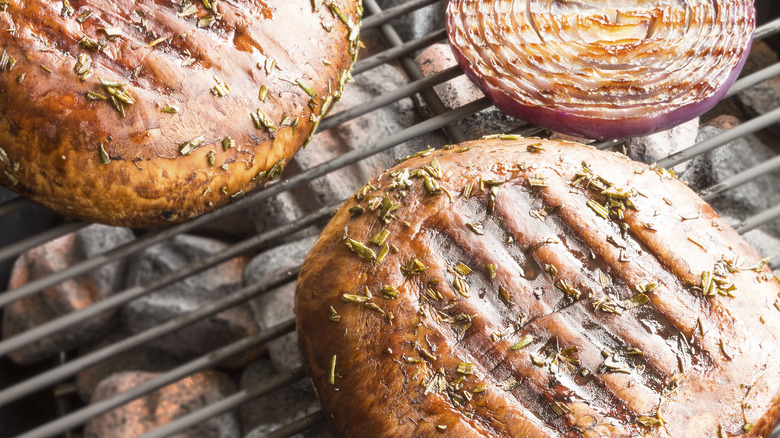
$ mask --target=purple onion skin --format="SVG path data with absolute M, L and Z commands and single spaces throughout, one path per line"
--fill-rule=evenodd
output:
M 610 115 L 608 108 L 604 108 L 603 114 L 598 117 L 584 115 L 553 105 L 530 105 L 519 101 L 491 84 L 472 67 L 472 62 L 453 41 L 452 27 L 456 25 L 454 16 L 448 13 L 447 28 L 450 38 L 450 45 L 459 65 L 469 79 L 479 87 L 496 107 L 507 114 L 552 131 L 593 140 L 606 140 L 647 135 L 669 129 L 698 117 L 714 107 L 725 95 L 738 77 L 747 60 L 753 39 L 751 31 L 745 48 L 728 75 L 714 91 L 704 98 L 691 103 L 670 108 L 665 111 L 657 111 L 649 104 L 638 114 L 628 117 L 615 117 Z M 598 105 L 598 100 L 594 98 L 594 105 Z M 756 22 L 754 15 L 752 23 Z

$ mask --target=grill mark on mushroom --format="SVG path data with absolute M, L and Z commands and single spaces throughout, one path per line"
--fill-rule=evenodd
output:
M 585 205 L 587 197 L 568 192 L 561 186 L 554 185 L 546 189 L 541 196 L 551 204 L 569 206 L 559 212 L 553 220 L 562 220 L 571 231 L 567 239 L 577 238 L 595 253 L 596 259 L 606 266 L 610 275 L 621 283 L 630 287 L 653 279 L 659 283 L 659 287 L 647 295 L 658 316 L 663 317 L 665 322 L 684 333 L 690 340 L 698 317 L 709 319 L 708 303 L 700 297 L 690 294 L 688 288 L 683 287 L 683 280 L 668 273 L 666 266 L 662 265 L 644 242 L 631 239 L 629 240 L 638 250 L 631 263 L 621 262 L 617 253 L 607 240 L 608 236 L 619 238 L 619 234 L 614 224 L 603 224 L 600 218 L 594 217 Z M 668 375 L 672 375 L 671 368 L 676 367 L 676 360 L 668 348 L 654 348 L 649 345 L 644 345 L 642 333 L 653 335 L 633 324 L 617 335 L 622 338 L 628 338 L 629 343 L 647 351 L 651 351 L 656 365 Z M 704 351 L 703 363 L 711 363 L 714 350 L 710 347 Z M 576 280 L 586 281 L 595 289 L 598 285 L 584 275 Z M 638 292 L 630 289 L 619 298 L 626 299 Z M 619 323 L 625 323 L 627 314 L 632 315 L 630 311 L 615 319 Z M 635 227 L 639 229 L 640 223 L 630 223 L 629 234 Z M 590 219 L 597 223 L 587 226 L 588 233 L 584 233 L 586 224 Z M 674 309 L 686 309 L 684 315 Z M 539 253 L 554 251 L 555 247 Z M 661 347 L 657 341 L 656 346 Z
M 594 345 L 592 339 L 578 335 L 581 327 L 571 327 L 569 323 L 555 314 L 558 310 L 549 304 L 536 300 L 531 293 L 532 286 L 526 287 L 512 295 L 512 305 L 508 311 L 505 305 L 495 298 L 479 298 L 475 293 L 469 298 L 460 297 L 448 282 L 443 282 L 449 290 L 448 296 L 459 300 L 453 312 L 478 315 L 471 329 L 467 331 L 462 342 L 456 342 L 455 346 L 471 347 L 470 354 L 482 350 L 486 351 L 482 357 L 490 355 L 511 363 L 513 368 L 520 371 L 514 376 L 518 381 L 541 382 L 553 380 L 551 376 L 531 365 L 526 354 L 515 355 L 510 353 L 510 348 L 520 336 L 496 342 L 484 334 L 500 330 L 513 320 L 520 321 L 523 317 L 522 313 L 527 312 L 526 317 L 530 318 L 529 326 L 536 326 L 554 319 L 559 330 L 568 329 L 565 334 L 558 332 L 557 336 L 562 345 L 577 345 L 581 355 L 587 355 L 590 361 L 589 368 L 594 373 L 602 359 L 600 353 L 604 345 Z M 456 207 L 439 214 L 432 221 L 441 226 L 433 237 L 421 241 L 428 242 L 448 236 L 457 249 L 476 265 L 485 265 L 487 252 L 498 243 L 494 232 L 476 235 L 465 230 L 465 223 L 469 220 L 457 212 L 466 212 L 465 208 Z M 635 373 L 630 376 L 614 374 L 595 374 L 600 387 L 619 395 L 629 380 L 639 377 L 641 383 L 631 388 L 632 396 L 621 399 L 636 401 L 633 406 L 613 405 L 597 406 L 597 411 L 621 411 L 629 406 L 636 417 L 654 409 L 646 403 L 655 403 L 654 391 L 648 388 L 642 388 L 646 383 L 641 375 Z M 509 230 L 521 246 L 528 247 L 527 243 L 546 238 L 553 230 L 545 225 L 542 229 L 526 228 L 521 233 L 517 228 Z M 496 213 L 508 222 L 508 217 L 500 214 L 506 209 L 511 210 L 514 215 L 529 222 L 533 220 L 521 206 L 528 203 L 511 203 L 506 194 L 499 202 Z M 541 274 L 531 283 L 560 294 L 547 276 Z M 518 269 L 507 269 L 516 276 L 506 284 L 516 289 L 529 281 L 516 278 Z M 537 391 L 554 399 L 555 390 L 540 384 Z M 585 394 L 579 394 L 586 403 L 597 404 L 603 397 L 598 400 Z M 452 262 L 465 258 L 459 254 L 452 258 L 450 249 L 448 257 Z M 565 387 L 566 391 L 577 393 L 576 385 Z M 540 247 L 533 252 L 554 251 L 550 248 Z M 486 368 L 496 369 L 502 362 L 493 365 L 485 364 Z M 442 254 L 426 247 L 422 252 Z M 658 381 L 652 383 L 653 390 L 658 390 Z M 528 258 L 535 258 L 535 254 L 528 254 Z M 611 397 L 614 402 L 622 397 Z M 439 271 L 439 275 L 445 277 L 446 273 Z M 505 193 L 515 193 L 507 188 Z M 493 242 L 483 242 L 488 237 Z M 494 380 L 500 381 L 499 376 L 494 376 Z M 445 245 L 433 245 L 438 249 Z M 551 256 L 557 261 L 561 257 Z M 521 355 L 522 359 L 512 360 Z M 500 317 L 506 311 L 506 317 Z M 521 329 L 520 335 L 526 332 Z

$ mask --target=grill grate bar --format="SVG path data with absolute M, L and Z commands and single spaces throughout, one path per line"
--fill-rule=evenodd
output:
M 420 91 L 420 95 L 434 114 L 438 115 L 446 113 L 448 110 L 437 93 L 431 88 Z M 424 79 L 425 77 L 420 68 L 414 60 L 407 57 L 402 57 L 399 61 L 403 69 L 412 81 L 418 81 Z M 399 47 L 403 46 L 403 41 L 393 27 L 388 24 L 383 24 L 379 29 L 380 33 L 387 44 L 392 47 Z M 453 124 L 449 124 L 442 127 L 445 133 L 451 142 L 458 143 L 467 140 L 460 128 Z M 375 15 L 382 12 L 375 0 L 364 0 L 363 2 L 366 10 Z
M 267 394 L 275 390 L 300 380 L 306 377 L 304 370 L 300 367 L 277 376 L 271 379 L 267 382 L 239 392 L 199 410 L 177 419 L 139 438 L 162 438 L 187 429 L 213 416 L 221 414 L 236 408 L 253 399 Z
M 703 153 L 707 152 L 736 139 L 756 132 L 780 121 L 780 107 L 743 123 L 731 129 L 725 131 L 711 138 L 686 149 L 673 154 L 657 162 L 658 166 L 666 168 L 673 167 Z
M 363 104 L 355 106 L 340 112 L 323 120 L 320 126 L 323 131 L 382 107 L 401 99 L 409 97 L 419 92 L 445 82 L 449 80 L 462 75 L 464 73 L 457 67 L 452 67 L 440 72 L 398 88 L 390 92 L 385 93 Z
M 368 29 L 382 25 L 393 19 L 438 2 L 442 0 L 413 0 L 406 3 L 387 9 L 383 11 L 378 8 L 373 9 L 365 8 L 367 10 L 372 14 L 361 20 L 361 27 L 363 30 Z
M 318 410 L 267 434 L 261 435 L 256 438 L 285 438 L 304 431 L 318 424 L 326 422 L 326 415 L 322 410 Z
M 300 266 L 296 269 L 261 283 L 242 289 L 227 297 L 200 307 L 194 311 L 182 316 L 134 335 L 54 368 L 0 391 L 0 406 L 9 403 L 74 375 L 86 368 L 159 338 L 164 335 L 183 328 L 200 320 L 244 302 L 277 287 L 294 280 Z
M 780 74 L 780 61 L 770 66 L 758 71 L 738 80 L 733 84 L 724 97 L 724 99 L 731 97 L 741 92 L 750 87 Z
M 42 244 L 83 228 L 90 224 L 79 221 L 71 221 L 45 230 L 27 238 L 0 248 L 0 261 L 7 260 Z
M 352 74 L 356 75 L 393 60 L 410 54 L 419 49 L 423 48 L 447 37 L 446 29 L 440 29 L 429 34 L 421 38 L 407 42 L 399 46 L 396 46 L 377 54 L 359 61 L 354 66 Z
M 777 205 L 769 209 L 763 211 L 743 221 L 733 228 L 741 234 L 743 234 L 765 224 L 780 218 L 780 205 Z
M 232 246 L 226 250 L 204 258 L 183 268 L 161 276 L 144 284 L 129 288 L 90 306 L 70 313 L 0 342 L 0 356 L 5 355 L 29 343 L 35 342 L 45 337 L 72 326 L 108 310 L 111 310 L 166 285 L 201 271 L 222 262 L 302 229 L 329 215 L 336 207 L 327 206 L 312 213 L 275 229 L 245 240 Z
M 771 159 L 751 168 L 741 172 L 701 191 L 700 195 L 705 201 L 709 201 L 719 195 L 731 189 L 742 185 L 776 170 L 780 170 L 780 154 Z
M 760 40 L 766 38 L 780 32 L 780 17 L 777 18 L 757 27 L 754 32 L 754 40 Z
M 21 209 L 35 205 L 34 203 L 26 198 L 19 196 L 16 197 L 8 200 L 0 204 L 0 216 L 6 215 Z
M 164 374 L 108 399 L 87 406 L 42 426 L 27 432 L 16 438 L 42 438 L 57 435 L 84 423 L 90 419 L 143 395 L 165 386 L 193 373 L 206 368 L 241 351 L 238 348 L 250 343 L 254 345 L 260 345 L 276 337 L 294 330 L 295 320 L 290 320 L 254 336 L 242 339 L 180 366 Z M 306 376 L 300 368 L 289 373 L 280 375 L 270 383 L 258 385 L 257 397 Z M 230 399 L 227 398 L 201 409 L 207 410 Z M 213 360 L 211 356 L 217 356 L 219 360 Z

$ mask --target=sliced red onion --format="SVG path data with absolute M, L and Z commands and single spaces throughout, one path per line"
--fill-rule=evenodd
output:
M 460 66 L 496 106 L 507 113 L 551 130 L 593 139 L 604 139 L 643 135 L 667 129 L 701 115 L 717 103 L 735 80 L 747 57 L 755 24 L 753 0 L 450 0 L 447 11 L 449 40 Z

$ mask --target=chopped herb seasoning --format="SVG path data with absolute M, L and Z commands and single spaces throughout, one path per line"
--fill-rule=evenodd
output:
M 136 103 L 134 99 L 125 88 L 125 84 L 118 82 L 105 80 L 101 78 L 99 80 L 111 97 L 111 103 L 124 117 L 124 104 L 131 104 Z
M 730 362 L 733 358 L 732 352 L 728 351 L 728 350 L 726 345 L 724 339 L 721 338 L 719 343 L 721 351 L 726 359 Z
M 550 407 L 556 415 L 561 416 L 567 414 L 571 412 L 571 409 L 560 401 L 556 401 L 552 403 L 551 402 Z
M 387 285 L 386 285 L 381 289 L 381 293 L 388 299 L 396 299 L 399 295 L 399 290 L 394 287 Z
M 180 153 L 183 155 L 188 156 L 202 144 L 204 140 L 204 136 L 199 136 L 194 138 L 180 147 Z
M 564 206 L 562 204 L 558 206 L 552 206 L 546 207 L 539 209 L 530 210 L 529 214 L 533 217 L 543 222 L 544 222 L 548 215 L 556 213 L 561 210 Z
M 276 64 L 276 60 L 272 58 L 266 58 L 263 67 L 265 71 L 266 74 L 270 74 Z
M 369 241 L 369 242 L 378 246 L 383 246 L 387 239 L 390 233 L 387 229 L 382 229 L 382 230 L 374 235 Z
M 528 334 L 526 334 L 515 344 L 511 346 L 511 350 L 515 351 L 523 348 L 529 345 L 533 342 L 534 339 L 532 335 Z
M 598 202 L 594 200 L 588 200 L 587 205 L 595 212 L 600 216 L 605 219 L 609 219 L 609 211 L 602 205 Z
M 216 156 L 215 151 L 211 150 L 212 151 L 209 151 L 206 158 L 207 158 L 207 162 L 209 165 L 209 166 L 213 167 L 215 166 Z
M 359 215 L 365 212 L 365 208 L 359 205 L 355 205 L 348 210 L 351 215 Z
M 9 180 L 12 186 L 14 186 L 18 184 L 19 182 L 18 178 L 12 173 L 7 170 L 4 170 L 3 172 Z
M 83 82 L 90 78 L 93 74 L 92 61 L 89 55 L 83 53 L 80 54 L 76 63 L 74 67 L 74 70 L 79 77 L 79 79 Z
M 316 95 L 315 91 L 307 84 L 301 79 L 298 79 L 296 82 L 303 91 L 307 93 L 310 97 L 315 97 Z
M 490 279 L 494 279 L 496 276 L 498 265 L 496 264 L 488 264 L 487 266 L 488 276 Z
M 117 27 L 105 27 L 100 29 L 101 30 L 105 33 L 108 38 L 113 39 L 122 36 L 122 32 L 121 28 Z
M 70 3 L 69 0 L 62 0 L 62 6 L 60 14 L 61 16 L 66 18 L 70 16 L 74 13 L 74 9 Z
M 258 96 L 260 101 L 264 102 L 268 99 L 269 95 L 269 93 L 268 89 L 264 84 L 259 90 L 259 94 Z
M 470 183 L 465 184 L 462 193 L 462 195 L 464 199 L 469 199 L 472 191 L 473 186 L 473 182 L 468 182 Z
M 384 310 L 382 309 L 376 304 L 372 302 L 367 302 L 363 304 L 370 309 L 378 312 L 382 314 L 385 314 Z
M 334 322 L 339 322 L 341 319 L 341 317 L 337 312 L 333 306 L 330 306 L 330 310 L 328 315 L 328 319 Z
M 444 391 L 447 385 L 443 368 L 440 368 L 434 375 L 430 377 L 428 381 L 424 385 L 424 396 L 432 392 L 439 392 Z
M 179 111 L 180 110 L 176 107 L 171 105 L 167 105 L 161 109 L 161 112 L 171 114 L 177 114 Z
M 608 355 L 603 362 L 599 367 L 598 371 L 602 373 L 617 373 L 630 374 L 631 371 L 626 364 L 620 361 L 613 355 Z
M 356 253 L 362 257 L 367 261 L 373 261 L 377 258 L 375 254 L 371 249 L 359 242 L 350 238 L 347 241 L 347 245 L 352 251 Z
M 509 292 L 502 286 L 499 286 L 499 297 L 502 301 L 507 306 L 511 305 L 510 296 Z
M 528 184 L 532 187 L 540 187 L 538 188 L 548 187 L 549 183 L 547 178 L 538 174 L 534 177 L 528 179 Z
M 328 1 L 325 3 L 334 15 L 340 19 L 343 23 L 349 27 L 351 25 L 350 24 L 346 17 L 337 5 L 331 1 Z
M 0 70 L 5 71 L 11 71 L 16 64 L 16 59 L 10 56 L 5 49 L 0 57 Z
M 470 287 L 465 281 L 462 277 L 456 277 L 453 282 L 453 286 L 454 290 L 464 297 L 468 298 L 470 295 L 468 294 Z
M 214 77 L 216 84 L 211 90 L 214 95 L 221 97 L 227 96 L 231 91 L 229 85 L 225 82 L 220 80 L 216 77 Z
M 397 160 L 396 161 L 400 163 L 416 157 L 426 157 L 431 154 L 434 150 L 434 149 L 429 146 L 428 149 L 403 157 Z
M 385 243 L 380 249 L 379 253 L 377 255 L 376 263 L 378 264 L 382 262 L 389 252 L 389 247 L 387 243 Z
M 580 364 L 579 359 L 577 355 L 578 351 L 576 346 L 560 349 L 557 338 L 553 337 L 547 343 L 539 354 L 530 353 L 531 362 L 537 366 L 543 367 L 548 366 L 551 372 L 560 372 L 562 367 L 566 372 L 573 373 Z
M 259 129 L 263 129 L 267 130 L 270 134 L 274 134 L 277 130 L 277 126 L 273 121 L 262 109 L 258 109 L 255 113 L 249 113 L 252 119 L 256 128 Z
M 216 20 L 215 16 L 213 15 L 209 15 L 203 17 L 198 20 L 197 27 L 202 29 L 209 28 Z
M 461 262 L 459 262 L 453 269 L 459 274 L 463 276 L 465 276 L 469 275 L 472 271 L 468 266 Z
M 639 293 L 632 297 L 624 301 L 619 305 L 625 310 L 632 309 L 638 307 L 647 303 L 650 301 L 649 297 L 643 293 Z
M 405 266 L 401 267 L 401 271 L 408 276 L 413 276 L 418 275 L 424 272 L 428 269 L 419 259 L 415 257 Z
M 606 313 L 622 314 L 623 309 L 617 301 L 613 297 L 609 295 L 605 295 L 604 297 L 593 302 L 594 311 L 596 310 L 600 310 Z
M 545 150 L 542 146 L 541 143 L 534 143 L 536 144 L 532 144 L 528 145 L 526 149 L 528 152 L 535 153 L 541 152 Z
M 330 364 L 328 378 L 328 383 L 331 385 L 335 385 L 336 374 L 337 356 L 338 355 L 333 355 L 330 361 Z
M 86 94 L 86 98 L 89 100 L 107 100 L 108 98 L 98 93 L 93 92 L 91 91 L 87 91 Z
M 369 183 L 366 183 L 354 196 L 355 200 L 360 200 L 367 196 L 368 192 L 377 190 L 377 187 L 375 187 Z
M 512 376 L 509 376 L 509 377 L 500 382 L 497 383 L 497 387 L 505 391 L 510 392 L 517 388 L 519 386 L 519 382 Z
M 473 363 L 465 362 L 460 362 L 456 371 L 458 373 L 466 375 L 471 375 L 473 372 L 473 368 L 474 364 Z
M 565 279 L 560 279 L 555 283 L 555 287 L 562 291 L 565 295 L 570 297 L 575 300 L 579 299 L 581 295 L 581 291 L 575 288 Z
M 472 230 L 475 234 L 479 235 L 483 235 L 484 233 L 484 228 L 482 224 L 476 221 L 472 222 L 470 222 L 466 224 L 468 228 Z
M 177 16 L 183 18 L 188 17 L 197 13 L 197 6 L 193 3 L 189 1 L 185 1 L 180 7 L 180 11 Z
M 110 164 L 111 160 L 110 157 L 104 147 L 103 143 L 100 143 L 99 150 L 99 154 L 101 162 L 101 163 L 105 165 Z
M 636 285 L 635 284 L 635 289 L 639 292 L 649 293 L 652 292 L 657 289 L 659 285 L 656 281 L 649 281 L 647 282 L 640 283 Z
M 146 47 L 148 48 L 153 47 L 172 38 L 172 36 L 168 35 L 170 36 L 166 36 L 158 38 L 149 43 Z
M 390 198 L 385 195 L 381 200 L 381 208 L 379 214 L 379 218 L 385 223 L 390 223 L 394 219 L 398 217 L 392 213 L 400 208 L 400 202 L 392 202 Z
M 12 164 L 8 155 L 6 151 L 1 146 L 0 148 L 0 162 L 1 162 L 6 165 L 6 166 L 11 167 Z
M 105 46 L 105 43 L 95 41 L 88 37 L 89 36 L 84 35 L 79 42 L 79 45 L 84 48 L 91 51 L 98 52 L 102 51 Z
M 661 426 L 667 423 L 658 413 L 655 417 L 641 416 L 636 420 L 641 424 L 646 427 L 652 427 Z
M 698 212 L 691 213 L 681 216 L 681 220 L 684 221 L 696 220 L 699 219 L 700 215 L 700 211 L 696 211 Z

